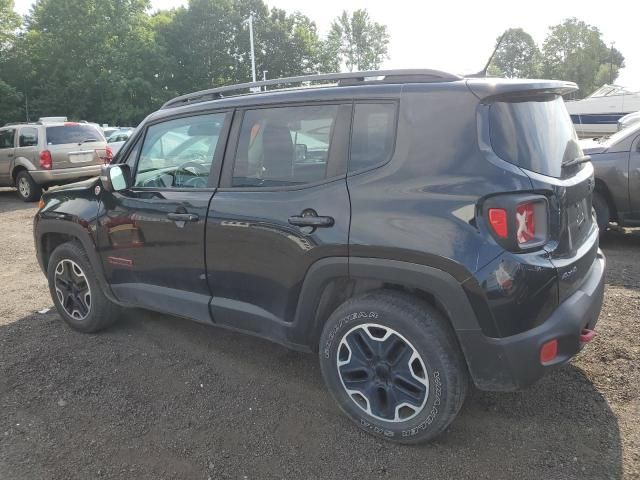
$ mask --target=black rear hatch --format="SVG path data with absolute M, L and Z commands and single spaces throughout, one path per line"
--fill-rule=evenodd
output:
M 533 192 L 546 195 L 549 205 L 549 238 L 544 247 L 558 272 L 560 302 L 581 286 L 596 257 L 598 246 L 598 231 L 592 215 L 592 194 L 594 186 L 593 166 L 580 148 L 577 136 L 561 95 L 567 92 L 567 88 L 541 88 L 537 85 L 521 83 L 509 93 L 488 98 L 487 102 L 489 130 L 491 146 L 498 157 L 521 168 L 531 180 Z

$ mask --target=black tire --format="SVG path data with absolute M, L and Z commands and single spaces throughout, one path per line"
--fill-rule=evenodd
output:
M 83 248 L 75 242 L 67 242 L 57 247 L 53 252 L 49 260 L 47 271 L 50 292 L 54 303 L 60 315 L 67 324 L 76 330 L 87 333 L 97 332 L 111 325 L 118 320 L 122 309 L 106 297 L 101 289 L 91 264 Z
M 606 199 L 602 193 L 598 192 L 594 192 L 592 200 L 592 205 L 595 211 L 596 215 L 596 220 L 600 233 L 604 233 L 607 229 L 609 224 L 610 216 L 610 211 L 608 203 Z
M 441 314 L 426 302 L 405 293 L 380 290 L 346 301 L 328 319 L 321 335 L 319 356 L 322 373 L 329 390 L 347 416 L 365 431 L 385 440 L 408 444 L 428 441 L 444 431 L 457 415 L 465 399 L 469 381 L 466 366 L 453 331 Z M 394 356 L 381 354 L 370 357 L 361 353 L 368 349 L 355 346 L 362 343 L 358 337 L 365 338 L 367 342 L 379 342 L 379 352 L 398 350 L 391 341 L 400 344 L 402 348 Z M 414 405 L 407 408 L 401 400 L 406 398 L 406 391 L 411 391 Z M 403 378 L 403 369 L 414 377 L 407 383 Z M 358 391 L 376 392 L 370 400 Z M 345 381 L 351 386 L 356 382 L 357 387 L 349 390 Z M 346 363 L 344 371 L 339 362 Z M 415 353 L 421 358 L 416 363 Z M 353 355 L 356 347 L 360 353 Z M 400 361 L 408 357 L 408 362 Z M 376 335 L 383 339 L 375 340 Z
M 41 186 L 37 184 L 26 170 L 21 170 L 16 177 L 16 184 L 18 196 L 25 202 L 32 202 L 40 199 L 42 192 Z

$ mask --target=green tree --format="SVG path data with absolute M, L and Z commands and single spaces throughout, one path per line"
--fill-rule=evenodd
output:
M 23 58 L 24 63 L 30 65 L 32 83 L 29 94 L 34 113 L 38 115 L 66 115 L 72 118 L 92 120 L 100 122 L 134 124 L 159 105 L 166 96 L 158 79 L 161 53 L 156 47 L 147 12 L 149 5 L 148 0 L 40 0 L 35 4 L 29 17 L 23 46 L 27 54 Z
M 542 50 L 543 56 L 543 72 L 546 77 L 577 82 L 580 89 L 579 95 L 583 97 L 591 93 L 603 83 L 607 83 L 615 81 L 618 70 L 624 66 L 624 57 L 617 49 L 607 47 L 602 38 L 601 32 L 597 28 L 575 18 L 571 18 L 566 20 L 561 24 L 550 27 L 550 31 L 544 42 Z M 605 75 L 604 71 L 610 74 L 613 70 L 613 75 Z
M 497 39 L 498 42 L 502 37 L 502 42 L 498 48 L 490 66 L 490 73 L 497 76 L 503 76 L 509 78 L 535 78 L 540 76 L 540 52 L 535 42 L 531 36 L 521 28 L 510 28 L 504 32 L 502 36 Z
M 323 51 L 322 58 L 331 69 L 338 70 L 343 63 L 349 71 L 357 70 L 361 71 L 379 69 L 383 61 L 388 57 L 388 46 L 390 38 L 386 26 L 371 20 L 366 9 L 355 10 L 350 16 L 346 10 L 337 18 L 333 22 Z
M 7 49 L 12 48 L 16 35 L 16 30 L 21 26 L 21 20 L 19 15 L 14 10 L 14 0 L 0 0 L 0 55 Z

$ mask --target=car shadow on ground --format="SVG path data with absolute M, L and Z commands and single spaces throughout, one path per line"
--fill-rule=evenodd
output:
M 344 417 L 324 387 L 315 356 L 290 351 L 261 339 L 165 316 L 132 309 L 119 324 L 98 335 L 78 334 L 64 325 L 56 313 L 34 314 L 0 327 L 0 467 L 9 477 L 111 478 L 125 472 L 132 478 L 380 478 L 601 479 L 622 477 L 621 439 L 616 419 L 604 398 L 579 368 L 569 365 L 555 370 L 533 387 L 521 392 L 497 394 L 472 390 L 457 420 L 433 443 L 415 446 L 401 446 L 381 441 L 363 433 Z
M 600 240 L 600 247 L 603 251 L 607 259 L 607 284 L 611 286 L 640 289 L 640 229 L 634 228 L 617 229 L 617 228 L 608 231 L 601 235 Z
M 21 200 L 18 196 L 15 189 L 4 188 L 0 188 L 0 213 L 12 211 L 21 210 L 37 207 L 37 202 L 25 202 Z

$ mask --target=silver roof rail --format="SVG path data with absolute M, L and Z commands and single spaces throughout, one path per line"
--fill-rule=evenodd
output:
M 406 69 L 402 70 L 387 70 L 307 75 L 266 80 L 219 87 L 200 91 L 176 97 L 166 102 L 161 108 L 169 108 L 221 98 L 223 93 L 236 92 L 243 90 L 260 89 L 264 87 L 278 85 L 286 85 L 309 82 L 338 82 L 338 86 L 357 85 L 367 82 L 388 83 L 413 83 L 444 82 L 460 80 L 460 76 L 436 70 L 426 69 Z

